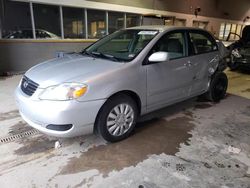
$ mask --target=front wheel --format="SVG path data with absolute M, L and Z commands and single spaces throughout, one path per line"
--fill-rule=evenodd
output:
M 206 98 L 210 101 L 214 102 L 218 102 L 225 97 L 227 88 L 228 86 L 228 79 L 225 73 L 223 72 L 217 72 L 219 73 L 215 73 L 211 79 L 210 86 L 208 92 L 206 94 Z
M 97 117 L 96 126 L 97 129 L 99 134 L 107 141 L 112 142 L 116 142 L 124 139 L 128 137 L 134 128 L 136 123 L 138 112 L 137 106 L 133 99 L 132 98 L 128 96 L 123 94 L 119 94 L 119 95 L 113 97 L 109 99 L 108 100 L 101 109 Z

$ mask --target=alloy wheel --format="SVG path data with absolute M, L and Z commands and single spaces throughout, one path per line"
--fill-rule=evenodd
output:
M 106 125 L 109 133 L 114 136 L 120 136 L 125 134 L 130 128 L 133 125 L 135 112 L 134 111 L 132 107 L 128 104 L 119 104 L 113 108 L 110 112 L 107 117 Z

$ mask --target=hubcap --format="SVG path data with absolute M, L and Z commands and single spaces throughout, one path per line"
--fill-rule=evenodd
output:
M 120 105 L 115 106 L 110 112 L 107 118 L 107 123 L 106 121 L 107 128 L 110 134 L 114 136 L 120 136 L 124 134 L 129 130 L 132 125 L 134 121 L 134 111 L 132 107 L 128 104 L 118 104 Z

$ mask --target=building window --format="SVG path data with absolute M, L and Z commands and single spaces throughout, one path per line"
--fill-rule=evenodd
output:
M 225 23 L 221 23 L 220 28 L 219 35 L 219 39 L 224 39 L 225 25 Z
M 243 29 L 243 25 L 239 24 L 237 25 L 236 34 L 241 35 L 242 29 Z
M 123 28 L 124 28 L 124 14 L 119 12 L 109 12 L 108 15 L 108 30 L 109 34 L 113 33 L 114 32 Z
M 54 6 L 37 4 L 33 4 L 34 16 L 35 25 L 36 33 L 36 38 L 40 38 L 55 39 L 59 38 L 61 36 L 60 23 L 60 17 L 59 8 L 58 6 Z
M 89 9 L 69 7 L 65 7 L 35 3 L 31 3 L 14 1 L 7 1 L 2 2 L 0 9 L 1 14 L 0 25 L 0 38 L 26 38 L 30 39 L 34 38 L 41 39 L 56 39 L 67 38 L 78 39 L 88 38 L 97 39 L 121 29 L 125 27 L 132 27 L 141 25 L 142 19 L 141 15 L 133 13 L 127 13 L 111 11 L 105 11 Z M 33 14 L 31 15 L 32 11 L 33 9 Z
M 174 21 L 175 17 L 166 17 L 164 20 L 165 24 L 163 25 L 169 26 L 173 26 L 174 25 Z
M 195 27 L 203 29 L 207 29 L 208 23 L 209 22 L 199 21 L 194 20 L 193 23 L 193 27 Z
M 228 39 L 227 38 L 231 30 L 231 24 L 230 23 L 226 23 L 224 34 L 224 39 Z
M 64 34 L 64 38 L 85 38 L 85 22 L 84 9 L 77 8 L 73 8 L 63 7 L 63 18 Z
M 126 25 L 127 29 L 129 27 L 139 26 L 140 24 L 140 20 L 141 16 L 140 15 L 127 13 L 126 16 Z
M 31 22 L 30 11 L 29 3 L 25 3 L 9 1 L 3 1 L 3 12 L 1 12 L 2 16 L 3 16 L 2 21 L 3 26 L 2 29 L 2 34 L 3 38 L 13 39 L 22 38 L 33 38 Z
M 106 35 L 106 25 L 105 21 L 106 15 L 104 11 L 94 10 L 87 10 L 88 20 L 88 38 L 93 38 L 91 39 L 100 38 Z
M 231 27 L 230 33 L 232 33 L 230 36 L 229 40 L 232 41 L 230 40 L 235 40 L 236 38 L 236 34 L 235 36 L 236 30 L 237 25 L 236 24 L 232 24 Z
M 177 26 L 186 26 L 186 20 L 184 19 L 175 19 L 174 21 L 174 25 Z
M 245 25 L 237 24 L 225 23 L 221 23 L 220 29 L 220 33 L 219 38 L 223 40 L 227 40 L 228 36 L 229 36 L 229 41 L 239 40 L 241 35 L 242 30 L 244 26 Z M 228 35 L 230 34 L 230 36 Z
M 141 21 L 141 25 L 164 25 L 165 23 L 165 17 L 160 16 L 162 15 L 150 14 L 144 14 Z

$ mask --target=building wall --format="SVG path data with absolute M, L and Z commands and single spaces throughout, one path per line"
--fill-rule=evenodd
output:
M 168 11 L 181 13 L 188 14 L 194 14 L 194 9 L 200 6 L 201 10 L 199 15 L 218 18 L 234 20 L 243 20 L 245 17 L 250 15 L 250 0 L 237 0 L 239 1 L 233 0 L 174 0 L 176 1 L 170 0 L 122 0 L 124 1 L 118 0 L 88 0 L 90 1 L 108 3 L 122 5 L 138 7 L 143 8 Z
M 25 71 L 37 64 L 49 59 L 56 57 L 57 52 L 61 51 L 70 52 L 79 52 L 92 43 L 94 41 L 84 42 L 61 42 L 57 41 L 53 42 L 41 41 L 28 41 L 24 42 L 22 39 L 22 42 L 14 41 L 2 40 L 0 43 L 0 73 L 7 72 L 20 72 Z

